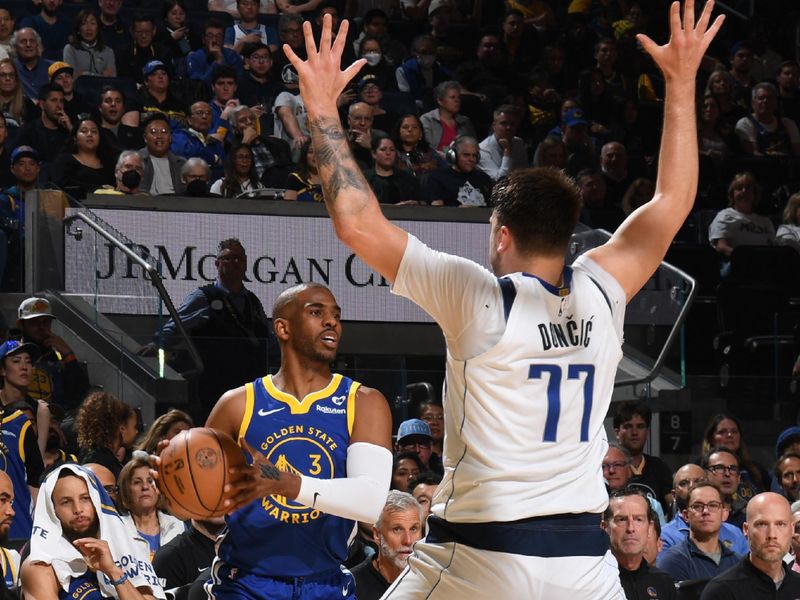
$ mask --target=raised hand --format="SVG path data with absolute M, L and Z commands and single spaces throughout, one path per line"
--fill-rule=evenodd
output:
M 637 38 L 659 67 L 667 80 L 695 79 L 698 67 L 710 44 L 724 22 L 724 15 L 719 15 L 709 27 L 714 4 L 713 0 L 707 0 L 698 22 L 695 25 L 695 0 L 686 0 L 684 7 L 683 23 L 680 14 L 680 2 L 674 1 L 670 8 L 670 41 L 661 47 L 645 34 L 638 34 Z
M 289 45 L 284 44 L 283 50 L 298 74 L 301 94 L 309 116 L 314 117 L 320 114 L 336 113 L 336 101 L 347 85 L 366 63 L 366 59 L 360 59 L 342 71 L 340 67 L 342 54 L 347 40 L 348 21 L 342 20 L 336 38 L 332 42 L 332 19 L 328 13 L 323 18 L 322 32 L 319 49 L 314 40 L 310 21 L 303 22 L 303 30 L 308 59 L 303 61 L 294 53 Z

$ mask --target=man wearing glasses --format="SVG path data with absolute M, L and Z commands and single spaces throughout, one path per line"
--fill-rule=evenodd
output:
M 241 104 L 252 107 L 259 117 L 262 133 L 273 136 L 274 128 L 274 121 L 273 106 L 279 94 L 287 90 L 284 84 L 271 77 L 270 71 L 273 63 L 271 50 L 268 45 L 259 42 L 245 44 L 242 53 L 244 60 L 245 70 L 238 83 L 238 96 Z
M 172 139 L 171 129 L 167 116 L 161 113 L 152 113 L 144 122 L 142 128 L 146 147 L 139 151 L 144 167 L 144 175 L 139 187 L 153 195 L 180 194 L 184 191 L 185 187 L 181 178 L 181 169 L 186 159 L 171 152 L 170 147 Z
M 726 521 L 741 529 L 745 519 L 745 508 L 748 502 L 738 495 L 737 491 L 740 479 L 739 458 L 735 453 L 724 447 L 713 448 L 703 457 L 702 466 L 706 471 L 708 480 L 720 488 L 723 501 L 729 509 Z
M 689 536 L 659 555 L 656 566 L 669 573 L 677 582 L 695 579 L 707 579 L 718 575 L 737 564 L 742 557 L 720 542 L 719 536 L 722 524 L 728 512 L 722 500 L 722 494 L 718 486 L 708 481 L 699 481 L 690 488 L 686 508 L 682 513 L 689 526 Z
M 425 422 L 419 419 L 410 419 L 401 423 L 398 429 L 396 446 L 398 452 L 407 451 L 416 453 L 425 468 L 441 474 L 443 471 L 442 466 L 437 457 L 432 453 L 432 437 L 429 425 Z

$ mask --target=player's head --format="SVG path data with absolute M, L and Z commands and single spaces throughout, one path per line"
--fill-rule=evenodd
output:
M 386 503 L 378 519 L 372 529 L 373 538 L 378 548 L 378 561 L 387 561 L 393 565 L 395 569 L 404 570 L 412 550 L 412 545 L 422 537 L 423 509 L 411 494 L 396 490 L 391 490 L 388 494 Z
M 15 513 L 13 506 L 14 496 L 13 484 L 10 478 L 5 471 L 0 471 L 0 543 L 4 544 L 6 542 L 9 530 L 13 520 Z
M 52 498 L 55 514 L 61 524 L 64 537 L 70 542 L 83 537 L 97 537 L 99 533 L 99 522 L 96 510 L 90 495 L 86 481 L 72 470 L 65 468 L 58 473 L 58 479 L 53 489 Z
M 490 262 L 497 276 L 507 273 L 505 265 L 521 257 L 526 258 L 536 255 L 551 256 L 563 256 L 578 219 L 580 208 L 580 194 L 572 181 L 558 170 L 547 168 L 533 168 L 513 172 L 496 184 L 492 191 L 491 202 L 494 208 L 491 219 L 490 250 Z
M 322 284 L 311 282 L 298 285 L 283 291 L 276 299 L 273 310 L 273 323 L 276 335 L 281 345 L 282 355 L 288 350 L 308 360 L 330 362 L 335 358 L 342 332 L 341 319 L 341 309 L 331 291 Z
M 640 492 L 628 489 L 624 489 L 612 493 L 606 510 L 603 517 L 603 527 L 608 534 L 612 553 L 618 558 L 622 557 L 629 558 L 642 557 L 645 551 L 649 533 L 652 526 L 651 508 L 647 498 Z

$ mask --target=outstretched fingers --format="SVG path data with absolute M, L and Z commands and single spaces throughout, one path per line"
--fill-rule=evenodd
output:
M 695 6 L 694 0 L 685 0 L 684 8 L 683 23 L 683 27 L 686 32 L 692 32 L 695 27 Z

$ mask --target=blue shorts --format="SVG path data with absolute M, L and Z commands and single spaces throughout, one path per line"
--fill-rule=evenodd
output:
M 210 599 L 221 600 L 235 600 L 239 599 L 256 600 L 356 600 L 355 591 L 355 581 L 353 575 L 343 567 L 339 569 L 308 577 L 268 577 L 242 572 L 216 559 L 212 567 L 212 579 L 204 585 Z

